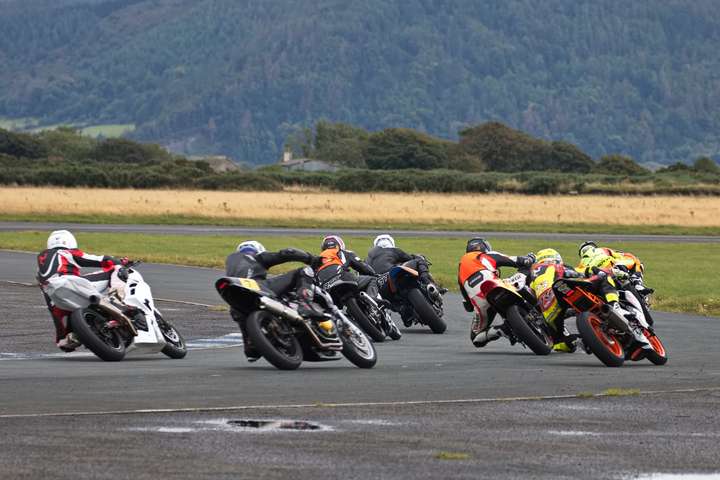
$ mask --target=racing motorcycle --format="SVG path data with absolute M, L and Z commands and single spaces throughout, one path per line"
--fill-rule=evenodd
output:
M 638 360 L 646 358 L 655 365 L 664 365 L 668 359 L 664 345 L 654 331 L 652 318 L 646 307 L 631 290 L 618 289 L 619 301 L 621 307 L 633 315 L 637 324 L 634 328 L 641 328 L 652 348 L 639 350 L 628 319 L 624 318 L 609 306 L 598 289 L 597 282 L 592 279 L 578 278 L 579 279 L 564 278 L 555 281 L 552 288 L 558 299 L 576 312 L 577 328 L 587 353 L 592 353 L 605 365 L 611 367 L 620 367 L 627 360 Z
M 255 280 L 246 278 L 222 277 L 215 282 L 216 289 L 225 302 L 244 316 L 247 335 L 261 356 L 277 368 L 283 370 L 293 370 L 298 368 L 303 361 L 328 361 L 341 359 L 340 354 L 360 368 L 371 368 L 376 364 L 377 356 L 373 343 L 364 332 L 351 321 L 335 304 L 331 294 L 313 284 L 314 300 L 325 309 L 326 319 L 320 322 L 304 318 L 297 311 L 298 304 L 293 292 L 283 296 L 278 296 L 271 290 Z
M 420 280 L 418 271 L 406 265 L 396 265 L 387 272 L 376 277 L 380 296 L 389 303 L 391 309 L 400 313 L 406 327 L 410 327 L 413 323 L 427 325 L 435 334 L 441 334 L 446 331 L 447 326 L 443 319 L 443 301 L 440 289 L 432 282 L 423 284 Z
M 527 284 L 529 272 L 518 272 L 509 278 L 501 279 L 496 273 L 489 270 L 482 270 L 476 273 L 476 278 L 471 277 L 468 281 L 470 287 L 479 287 L 479 296 L 485 299 L 498 314 L 506 320 L 504 324 L 497 327 L 502 334 L 508 338 L 511 344 L 520 343 L 528 348 L 537 355 L 547 355 L 551 352 L 553 344 L 551 331 L 537 305 L 537 301 L 532 291 Z
M 180 359 L 186 356 L 187 350 L 184 338 L 170 321 L 164 319 L 155 306 L 150 287 L 135 267 L 139 261 L 125 266 L 115 266 L 109 282 L 105 282 L 99 290 L 95 284 L 82 277 L 76 276 L 62 276 L 50 280 L 47 292 L 54 304 L 65 310 L 71 311 L 70 320 L 71 329 L 76 335 L 81 343 L 98 357 L 106 361 L 120 361 L 132 350 L 144 353 L 154 353 L 161 352 L 172 359 Z
M 367 291 L 374 277 L 366 276 L 358 277 L 346 270 L 341 266 L 332 266 L 321 270 L 316 273 L 316 280 L 322 289 L 330 294 L 335 304 L 340 308 L 345 307 L 350 317 L 361 328 L 376 342 L 384 342 L 386 335 L 396 340 L 402 335 L 387 311 L 379 305 L 375 299 L 370 296 Z M 363 284 L 361 289 L 360 282 Z

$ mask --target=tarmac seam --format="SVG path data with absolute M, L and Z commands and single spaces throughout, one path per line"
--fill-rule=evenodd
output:
M 315 408 L 328 408 L 390 406 L 424 405 L 463 404 L 498 403 L 505 402 L 559 400 L 577 399 L 582 400 L 586 399 L 624 396 L 612 393 L 598 393 L 585 396 L 577 394 L 571 395 L 530 396 L 467 399 L 400 401 L 375 402 L 324 403 L 304 404 L 270 405 L 254 405 L 219 407 L 199 407 L 156 409 L 117 410 L 113 411 L 83 412 L 60 412 L 17 414 L 0 414 L 0 419 L 29 418 L 69 417 L 112 415 L 133 415 L 179 413 L 198 413 L 244 411 L 253 410 L 269 410 Z M 679 389 L 642 391 L 632 393 L 628 396 L 645 396 L 667 394 L 695 393 L 720 391 L 720 387 L 706 387 Z

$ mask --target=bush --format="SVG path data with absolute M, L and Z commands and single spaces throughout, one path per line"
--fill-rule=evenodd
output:
M 35 159 L 47 157 L 48 151 L 45 145 L 34 136 L 28 134 L 11 132 L 4 129 L 0 129 L 0 154 L 6 154 L 10 156 Z
M 372 134 L 368 141 L 365 157 L 367 165 L 370 169 L 418 169 L 427 170 L 448 167 L 448 149 L 452 142 L 442 141 L 425 134 L 408 129 L 391 128 Z
M 621 155 L 607 155 L 602 157 L 601 157 L 598 163 L 593 170 L 598 173 L 606 173 L 614 175 L 643 175 L 648 174 L 651 172 L 638 164 L 631 158 Z

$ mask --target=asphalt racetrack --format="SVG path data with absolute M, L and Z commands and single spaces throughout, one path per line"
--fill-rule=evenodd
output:
M 583 353 L 537 356 L 502 339 L 480 350 L 469 344 L 469 315 L 462 309 L 458 295 L 446 295 L 447 333 L 436 336 L 421 328 L 406 329 L 400 341 L 377 344 L 379 362 L 373 370 L 361 370 L 346 361 L 303 365 L 298 371 L 280 372 L 262 360 L 250 365 L 244 358 L 235 327 L 224 310 L 202 306 L 222 304 L 211 284 L 221 272 L 209 269 L 146 264 L 140 267 L 166 317 L 174 321 L 193 348 L 184 360 L 171 360 L 159 355 L 131 356 L 121 363 L 105 363 L 86 353 L 59 354 L 52 343 L 52 325 L 37 288 L 22 283 L 33 283 L 34 257 L 30 254 L 0 251 L 0 435 L 0 478 L 131 478 L 135 479 L 186 478 L 645 478 L 657 473 L 720 473 L 720 323 L 716 318 L 656 313 L 657 331 L 668 349 L 670 361 L 661 368 L 644 361 L 609 370 L 594 357 Z

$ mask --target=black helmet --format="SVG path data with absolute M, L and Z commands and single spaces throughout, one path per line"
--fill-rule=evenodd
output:
M 595 242 L 591 241 L 584 241 L 579 247 L 578 251 L 578 255 L 582 258 L 585 253 L 588 249 L 588 247 L 597 248 L 597 244 Z
M 484 239 L 479 237 L 471 238 L 467 243 L 466 248 L 466 252 L 471 252 L 476 251 L 484 253 L 487 252 L 492 251 L 492 247 L 488 241 Z

